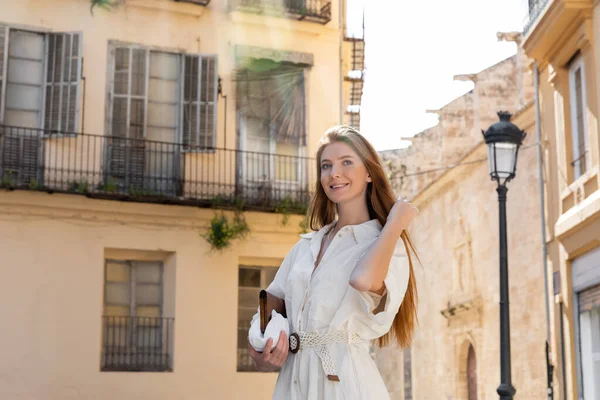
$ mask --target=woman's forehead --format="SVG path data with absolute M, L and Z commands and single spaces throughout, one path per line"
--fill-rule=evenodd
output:
M 333 142 L 335 143 L 328 144 L 323 150 L 321 154 L 321 160 L 326 160 L 324 159 L 333 160 L 338 159 L 347 156 L 351 156 L 355 158 L 359 158 L 357 154 L 352 148 L 352 147 L 345 143 L 341 142 Z

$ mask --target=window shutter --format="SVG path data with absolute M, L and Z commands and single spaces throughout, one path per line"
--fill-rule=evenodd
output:
M 4 110 L 6 87 L 7 61 L 8 57 L 8 40 L 9 34 L 7 26 L 0 25 L 0 123 L 4 122 Z
M 79 84 L 81 73 L 81 33 L 57 33 L 48 35 L 46 46 L 46 83 L 45 108 L 44 129 L 62 132 L 76 132 L 79 112 Z
M 108 142 L 107 155 L 107 160 L 109 168 L 109 176 L 116 180 L 123 191 L 140 190 L 144 189 L 145 163 L 145 141 L 136 139 L 145 139 L 148 74 L 148 50 L 144 49 L 125 47 L 114 48 L 114 70 L 112 92 L 112 110 L 111 137 Z
M 184 84 L 182 104 L 183 106 L 183 143 L 188 149 L 200 146 L 199 140 L 200 118 L 200 60 L 199 56 L 187 55 L 184 58 Z
M 218 80 L 217 65 L 217 60 L 216 56 L 202 56 L 201 78 L 200 109 L 200 144 L 206 147 L 214 147 L 215 141 L 217 97 Z
M 184 86 L 182 103 L 184 112 L 183 131 L 183 144 L 189 147 L 212 148 L 215 144 L 217 93 L 218 85 L 217 62 L 216 56 L 186 55 L 184 63 Z

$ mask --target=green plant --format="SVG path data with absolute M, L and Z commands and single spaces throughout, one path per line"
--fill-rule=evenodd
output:
M 76 181 L 72 181 L 68 186 L 67 190 L 71 192 L 77 192 L 75 193 L 85 194 L 89 192 L 89 185 L 87 181 L 82 181 L 80 182 Z
M 29 187 L 31 190 L 39 190 L 43 188 L 43 184 L 42 186 L 35 178 L 31 178 L 30 180 Z
M 103 191 L 111 193 L 115 193 L 118 189 L 118 184 L 115 178 L 109 176 L 105 183 L 100 185 L 99 189 Z
M 288 196 L 278 202 L 275 206 L 275 212 L 282 214 L 282 224 L 283 228 L 288 225 L 290 214 L 306 214 L 307 210 L 307 205 L 303 202 L 294 201 L 293 199 Z
M 305 215 L 299 224 L 300 232 L 300 233 L 305 234 L 303 233 L 308 233 L 309 229 L 309 219 L 307 215 Z
M 93 11 L 95 7 L 98 7 L 106 10 L 109 11 L 117 5 L 117 2 L 112 0 L 91 0 L 91 2 L 90 11 L 92 16 L 94 15 Z
M 143 188 L 141 189 L 136 188 L 134 185 L 130 185 L 129 190 L 129 195 L 133 197 L 134 198 L 138 198 L 150 196 L 157 196 L 160 194 L 152 190 Z
M 7 169 L 2 177 L 2 179 L 0 182 L 0 186 L 5 187 L 13 187 L 15 184 L 14 171 L 10 169 Z
M 88 183 L 87 181 L 83 181 L 78 184 L 76 191 L 81 194 L 85 194 L 89 192 L 88 187 Z
M 229 246 L 233 240 L 245 237 L 251 231 L 242 212 L 237 209 L 231 222 L 224 213 L 215 214 L 211 220 L 207 232 L 204 237 L 211 245 L 212 249 L 221 250 Z

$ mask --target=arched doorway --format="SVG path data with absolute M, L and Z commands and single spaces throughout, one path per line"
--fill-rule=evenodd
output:
M 474 349 L 472 345 L 469 345 L 468 355 L 467 360 L 467 382 L 468 396 L 468 400 L 477 400 L 477 377 L 476 358 Z

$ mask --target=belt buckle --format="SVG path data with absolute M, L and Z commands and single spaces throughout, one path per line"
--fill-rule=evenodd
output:
M 289 350 L 292 354 L 296 354 L 300 349 L 300 338 L 298 334 L 294 332 L 290 335 L 289 340 Z

